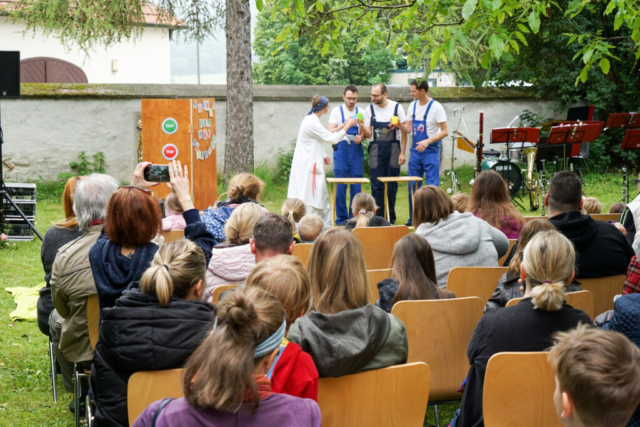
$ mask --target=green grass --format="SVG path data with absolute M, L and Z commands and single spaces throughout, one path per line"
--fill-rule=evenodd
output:
M 4 288 L 15 286 L 34 286 L 43 282 L 43 272 L 40 259 L 40 241 L 36 239 L 32 242 L 11 243 L 8 248 L 0 248 L 0 426 L 73 426 L 73 416 L 67 410 L 72 395 L 65 393 L 60 376 L 58 379 L 58 403 L 53 405 L 49 372 L 46 337 L 40 333 L 35 322 L 11 322 L 8 314 L 16 308 L 12 297 Z M 43 235 L 54 220 L 61 218 L 63 213 L 60 201 L 62 185 L 54 183 L 39 183 L 39 199 L 37 207 L 37 228 Z M 610 205 L 621 198 L 621 177 L 616 174 L 595 175 L 586 174 L 587 184 L 584 188 L 585 195 L 598 198 L 604 205 L 603 213 L 607 211 Z M 256 172 L 267 184 L 266 190 L 261 196 L 261 202 L 271 211 L 279 212 L 286 197 L 287 184 L 277 184 L 276 174 L 267 167 L 258 167 Z M 408 199 L 406 185 L 402 185 L 398 191 L 397 209 L 397 224 L 404 224 L 408 218 Z M 473 168 L 463 167 L 456 171 L 464 193 L 470 193 L 469 182 L 473 176 Z M 459 404 L 440 405 L 441 424 L 446 426 Z M 434 411 L 431 406 L 428 411 L 429 425 L 435 425 Z M 521 209 L 524 215 L 540 215 L 540 211 L 533 213 Z M 226 190 L 221 182 L 219 190 L 220 194 Z M 630 198 L 635 197 L 637 191 L 633 190 Z M 371 192 L 368 184 L 363 191 Z M 441 187 L 445 189 L 449 186 L 442 182 Z M 528 200 L 525 205 L 528 209 Z

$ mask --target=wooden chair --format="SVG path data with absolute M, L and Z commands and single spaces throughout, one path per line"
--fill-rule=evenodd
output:
M 447 289 L 455 294 L 457 298 L 472 297 L 479 297 L 484 307 L 496 288 L 500 277 L 508 271 L 508 267 L 456 267 L 450 270 L 447 280 Z
M 173 369 L 171 370 L 147 371 L 134 373 L 129 379 L 127 390 L 127 406 L 129 423 L 131 426 L 147 407 L 150 403 L 166 398 L 178 398 L 183 397 L 182 377 L 184 369 Z
M 303 264 L 306 270 L 308 265 L 309 259 L 313 245 L 312 243 L 302 243 L 298 244 L 295 244 L 292 255 L 298 258 Z
M 589 215 L 595 220 L 600 221 L 610 221 L 619 222 L 620 220 L 621 214 L 617 213 L 618 214 L 593 214 Z
M 392 426 L 417 427 L 423 426 L 429 395 L 430 367 L 424 363 L 411 363 L 335 378 L 320 378 L 318 388 L 318 401 L 321 411 L 323 425 L 332 427 L 363 426 L 373 427 Z
M 379 297 L 379 292 L 377 286 L 378 283 L 383 280 L 390 277 L 391 273 L 391 269 L 380 269 L 378 270 L 368 270 L 367 272 L 369 280 L 371 293 L 369 302 L 374 306 Z
M 594 307 L 593 314 L 596 316 L 608 310 L 613 310 L 614 306 L 613 298 L 617 295 L 622 293 L 626 276 L 624 275 L 617 275 L 600 278 L 591 278 L 587 279 L 583 278 L 578 279 L 580 280 L 582 289 L 589 291 L 593 294 Z
M 515 245 L 516 245 L 517 241 L 516 239 L 509 239 L 509 246 L 508 250 L 505 255 L 502 256 L 498 261 L 498 266 L 502 267 L 504 263 L 508 257 L 512 250 Z
M 405 325 L 409 348 L 408 363 L 419 362 L 424 362 L 428 364 L 431 370 L 430 401 L 435 403 L 446 401 L 460 401 L 463 395 L 456 390 L 461 386 L 469 371 L 469 364 L 467 356 L 467 348 L 473 332 L 483 313 L 483 303 L 479 298 L 475 297 L 442 300 L 400 301 L 392 307 L 392 313 L 400 319 Z
M 584 291 L 571 292 L 565 294 L 565 301 L 574 308 L 582 310 L 586 312 L 593 321 L 594 317 L 594 306 L 593 295 L 591 292 L 583 290 Z M 505 307 L 509 307 L 515 305 L 520 302 L 524 298 L 515 298 L 508 301 Z
M 92 350 L 96 347 L 99 335 L 100 308 L 97 294 L 87 296 L 87 304 L 86 311 L 87 325 L 90 343 Z M 72 380 L 74 391 L 74 408 L 78 408 L 80 398 L 82 393 L 80 384 L 82 378 L 87 378 L 91 376 L 91 369 L 83 368 L 83 369 L 74 362 L 74 373 Z M 92 426 L 92 420 L 90 396 L 86 395 L 86 413 L 87 425 Z M 80 426 L 80 411 L 75 411 L 75 418 L 76 426 Z
M 548 220 L 550 218 L 547 216 L 524 216 L 525 224 L 532 220 L 537 219 L 544 219 Z
M 179 240 L 183 238 L 184 238 L 184 230 L 169 230 L 165 231 L 161 231 L 164 238 L 164 243 L 167 243 Z
M 224 285 L 221 285 L 215 288 L 212 294 L 211 304 L 215 305 L 217 304 L 221 295 L 225 292 L 236 288 L 239 285 L 233 284 L 228 284 Z
M 374 227 L 356 228 L 351 232 L 362 243 L 367 270 L 387 269 L 391 267 L 391 258 L 394 246 L 396 242 L 409 233 L 409 228 L 406 226 L 392 226 L 388 227 Z
M 551 364 L 547 361 L 548 353 L 544 352 L 522 352 L 520 353 L 498 353 L 491 357 L 487 365 L 483 393 L 483 407 L 484 425 L 488 427 L 502 426 L 537 427 L 542 426 L 549 427 L 562 426 L 556 414 L 553 399 L 555 387 L 555 378 Z

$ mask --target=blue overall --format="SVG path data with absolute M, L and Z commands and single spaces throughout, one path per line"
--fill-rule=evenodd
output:
M 384 184 L 376 179 L 379 177 L 391 177 L 400 175 L 399 157 L 400 151 L 400 142 L 397 138 L 396 133 L 396 128 L 389 122 L 376 122 L 374 109 L 372 103 L 371 108 L 371 117 L 372 137 L 368 148 L 370 168 L 370 174 L 372 194 L 378 207 L 376 215 L 384 218 L 385 207 Z M 389 223 L 394 224 L 396 220 L 395 205 L 398 184 L 391 181 L 388 185 L 389 215 L 390 213 Z M 398 104 L 395 105 L 394 117 L 398 115 Z
M 416 119 L 416 108 L 418 101 L 414 102 L 412 118 L 412 144 L 410 150 L 411 153 L 408 164 L 408 172 L 410 176 L 426 177 L 426 185 L 439 186 L 439 167 L 441 143 L 440 141 L 431 144 L 425 150 L 421 152 L 417 150 L 418 143 L 428 139 L 426 120 L 432 105 L 434 101 L 432 99 L 427 106 L 424 116 L 421 121 Z M 412 224 L 412 209 L 411 186 L 409 186 L 409 224 Z M 423 185 L 420 180 L 414 188 L 415 192 Z
M 337 178 L 359 178 L 363 177 L 363 169 L 364 155 L 362 145 L 354 142 L 355 137 L 358 133 L 358 126 L 355 125 L 347 130 L 345 138 L 337 144 L 337 150 L 334 151 L 334 176 Z M 343 225 L 343 223 L 353 216 L 349 214 L 351 212 L 353 197 L 361 191 L 361 184 L 350 184 L 350 200 L 349 211 L 347 211 L 346 202 L 346 197 L 347 185 L 338 183 L 336 197 L 336 225 Z M 346 122 L 342 105 L 340 108 L 342 123 Z M 357 105 L 355 115 L 359 112 Z

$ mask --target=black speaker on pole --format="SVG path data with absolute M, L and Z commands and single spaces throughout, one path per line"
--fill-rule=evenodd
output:
M 20 51 L 0 51 L 0 99 L 11 99 L 20 97 Z

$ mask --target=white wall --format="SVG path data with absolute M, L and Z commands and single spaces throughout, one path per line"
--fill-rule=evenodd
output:
M 34 57 L 51 57 L 64 60 L 72 63 L 83 69 L 90 83 L 157 83 L 162 84 L 171 82 L 170 67 L 170 42 L 168 29 L 162 28 L 145 27 L 142 36 L 137 40 L 124 41 L 111 46 L 107 50 L 102 46 L 96 48 L 89 52 L 89 57 L 77 46 L 66 49 L 57 38 L 50 36 L 45 38 L 40 31 L 34 36 L 32 32 L 22 35 L 25 27 L 22 23 L 13 24 L 7 17 L 0 17 L 0 50 L 20 50 L 22 60 Z M 112 72 L 112 60 L 118 60 L 118 72 Z

